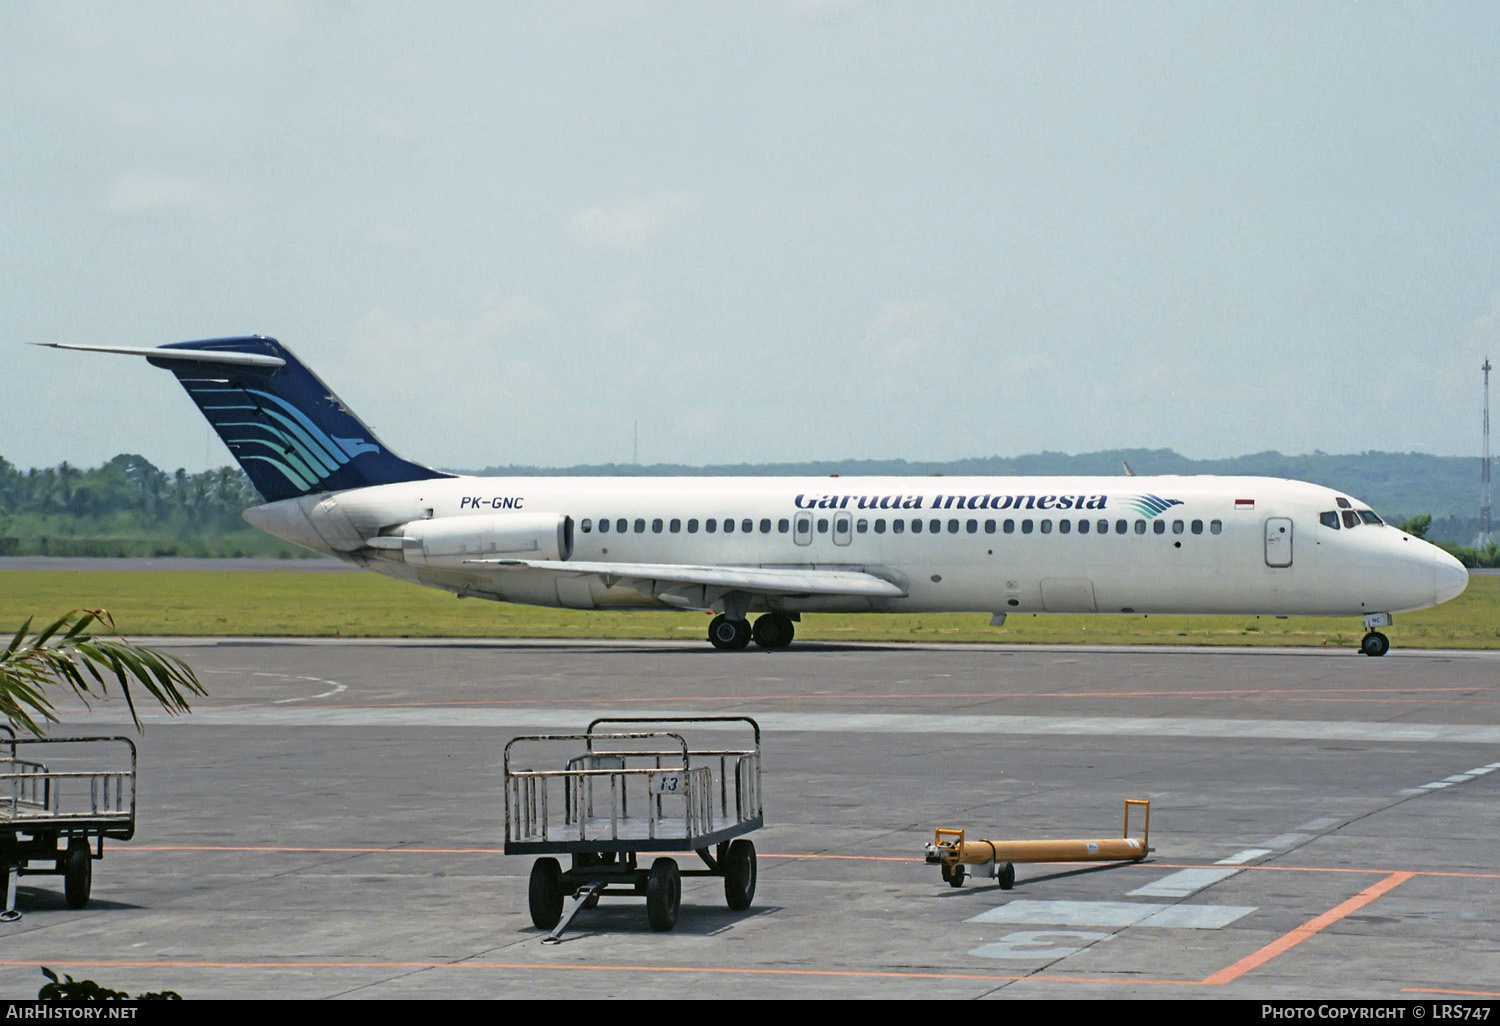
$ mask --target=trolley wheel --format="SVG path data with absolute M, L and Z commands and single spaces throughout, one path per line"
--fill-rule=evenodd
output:
M 84 839 L 75 837 L 70 842 L 62 860 L 65 889 L 64 893 L 66 906 L 71 909 L 82 909 L 87 905 L 90 896 L 92 872 L 92 858 L 88 844 Z
M 1004 890 L 1009 890 L 1013 888 L 1015 881 L 1015 869 L 1012 863 L 1007 862 L 1004 866 L 998 873 L 998 879 L 999 887 Z
M 652 929 L 659 932 L 671 930 L 675 925 L 680 905 L 681 893 L 681 878 L 677 863 L 672 858 L 658 858 L 652 864 L 647 881 L 646 901 L 648 920 Z
M 944 862 L 941 866 L 942 879 L 952 887 L 957 888 L 963 886 L 966 876 L 966 867 L 962 864 L 956 863 L 951 866 Z
M 747 839 L 738 839 L 729 843 L 722 860 L 726 898 L 729 908 L 742 912 L 750 907 L 756 889 L 757 875 L 756 853 L 753 843 Z
M 529 884 L 529 910 L 533 924 L 540 930 L 551 931 L 561 919 L 564 896 L 560 880 L 561 874 L 560 864 L 555 858 L 545 857 L 536 860 L 532 867 Z

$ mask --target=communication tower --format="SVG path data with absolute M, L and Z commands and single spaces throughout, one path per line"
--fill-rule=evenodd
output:
M 1491 365 L 1486 355 L 1482 368 L 1484 376 L 1483 445 L 1483 459 L 1481 471 L 1482 497 L 1479 530 L 1476 546 L 1481 548 L 1487 546 L 1492 542 L 1491 526 L 1491 511 L 1492 503 L 1491 480 L 1490 422 L 1489 411 L 1489 376 Z

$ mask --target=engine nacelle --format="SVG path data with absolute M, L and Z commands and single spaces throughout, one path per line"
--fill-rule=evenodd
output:
M 400 528 L 398 538 L 405 561 L 410 564 L 437 568 L 462 569 L 468 559 L 525 558 L 549 560 L 566 560 L 571 556 L 573 545 L 573 523 L 570 517 L 558 514 L 530 513 L 499 513 L 412 521 Z

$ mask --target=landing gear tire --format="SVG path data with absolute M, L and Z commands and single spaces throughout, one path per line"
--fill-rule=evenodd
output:
M 795 631 L 794 623 L 787 617 L 778 613 L 770 613 L 757 618 L 752 631 L 753 639 L 758 646 L 767 649 L 783 648 L 791 644 Z
M 1007 862 L 999 871 L 997 875 L 999 887 L 1003 890 L 1009 890 L 1013 888 L 1015 881 L 1015 869 L 1012 863 Z
M 720 613 L 709 624 L 708 639 L 715 648 L 722 650 L 742 650 L 750 643 L 752 631 L 749 622 L 743 619 L 732 619 Z
M 551 931 L 561 919 L 564 897 L 562 889 L 560 864 L 553 857 L 540 858 L 532 865 L 529 884 L 529 910 L 533 924 L 538 930 Z
M 961 864 L 949 865 L 945 862 L 941 867 L 942 879 L 952 887 L 958 888 L 963 886 L 967 873 L 965 866 Z
M 726 899 L 729 908 L 736 911 L 744 911 L 750 907 L 756 889 L 757 875 L 756 853 L 753 843 L 748 838 L 731 841 L 726 850 L 723 859 L 724 880 Z
M 680 905 L 681 891 L 680 871 L 675 860 L 668 858 L 658 858 L 653 862 L 647 880 L 646 902 L 648 921 L 652 929 L 659 932 L 670 931 L 675 925 Z
M 62 861 L 65 903 L 69 909 L 83 909 L 88 903 L 91 889 L 92 867 L 92 857 L 87 842 L 80 838 L 75 838 L 70 842 Z
M 1385 655 L 1389 649 L 1390 645 L 1389 639 L 1384 634 L 1377 631 L 1372 631 L 1363 638 L 1360 648 L 1361 654 L 1372 657 L 1379 657 Z

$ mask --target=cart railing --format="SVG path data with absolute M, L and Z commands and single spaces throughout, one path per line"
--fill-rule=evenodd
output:
M 127 738 L 62 738 L 20 739 L 0 737 L 0 822 L 21 828 L 106 822 L 116 829 L 124 828 L 126 838 L 133 831 L 136 794 L 136 749 Z
M 713 775 L 718 799 L 716 815 L 721 821 L 729 823 L 750 821 L 762 816 L 760 752 L 761 732 L 757 721 L 747 716 L 703 716 L 663 719 L 644 717 L 600 717 L 591 722 L 587 729 L 590 751 L 598 755 L 606 755 L 606 747 L 600 743 L 611 735 L 598 731 L 603 724 L 612 727 L 657 725 L 675 731 L 718 724 L 748 727 L 753 737 L 750 746 L 690 747 L 689 754 L 699 766 L 706 761 L 718 771 Z
M 527 735 L 513 739 L 505 748 L 506 841 L 528 843 L 653 841 L 699 837 L 760 818 L 759 726 L 744 717 L 706 717 L 668 720 L 597 720 L 582 734 Z M 749 724 L 757 735 L 754 748 L 717 747 L 694 750 L 679 730 L 625 731 L 596 729 L 605 722 L 615 725 L 651 724 L 671 728 L 731 719 Z M 537 758 L 582 741 L 583 752 L 559 759 L 552 767 L 535 765 Z M 520 752 L 524 749 L 530 765 L 520 769 L 514 765 Z

